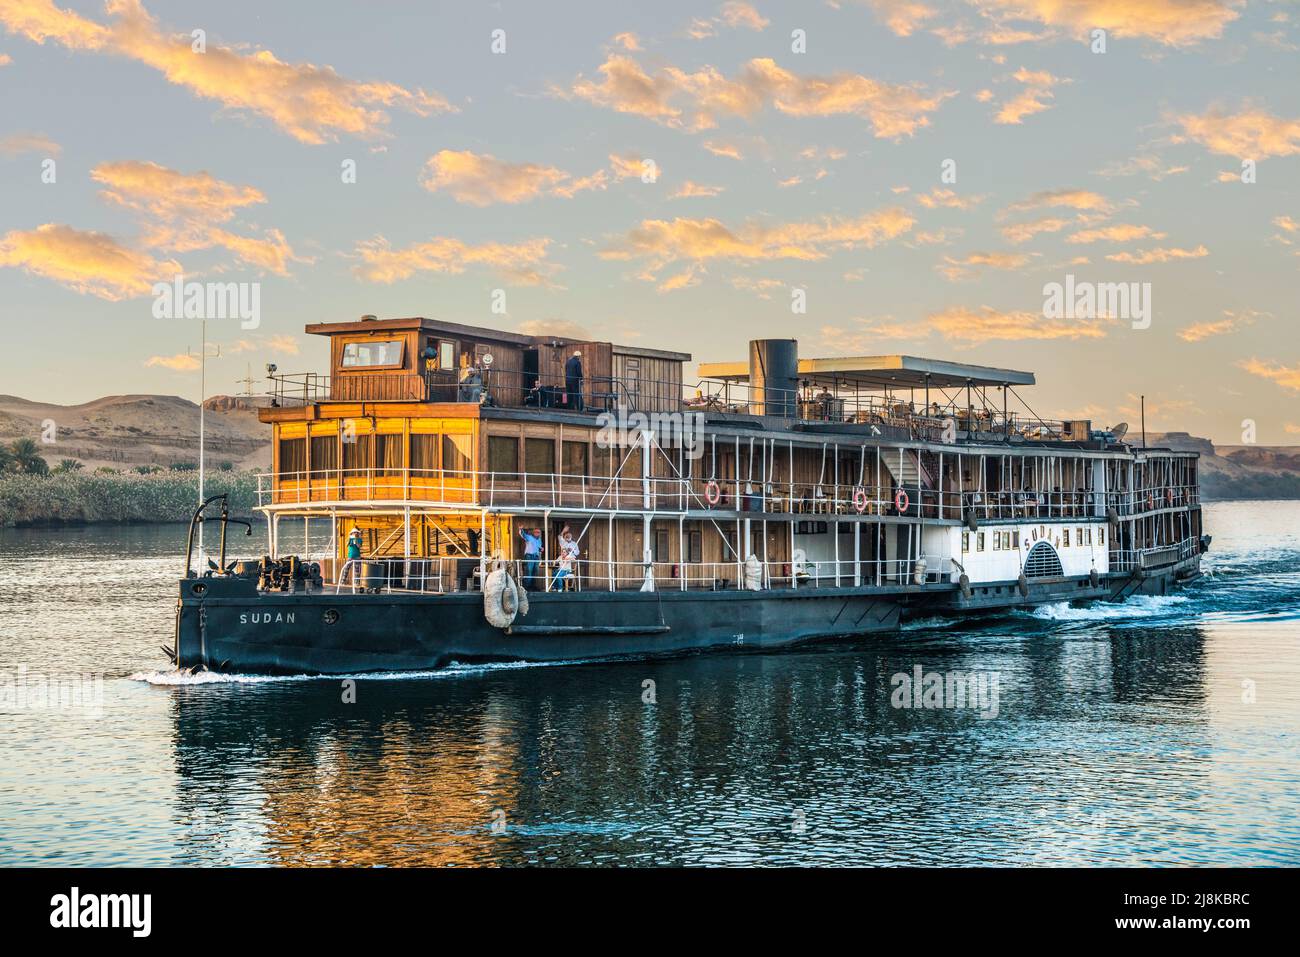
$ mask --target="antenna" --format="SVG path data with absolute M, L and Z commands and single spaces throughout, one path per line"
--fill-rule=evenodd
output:
M 247 365 L 247 371 L 245 377 L 235 380 L 237 384 L 243 384 L 245 388 L 239 395 L 252 398 L 254 396 L 253 389 L 253 385 L 256 380 L 251 376 L 251 361 Z
M 204 501 L 205 447 L 205 410 L 204 405 L 206 398 L 206 359 L 219 357 L 221 353 L 219 344 L 211 345 L 214 351 L 210 351 L 206 336 L 206 318 L 201 323 L 201 349 L 199 355 L 201 372 L 199 409 L 200 413 L 199 432 L 198 494 L 200 503 Z M 204 555 L 203 542 L 203 525 L 199 525 L 199 553 L 201 560 Z M 187 354 L 194 355 L 191 348 Z

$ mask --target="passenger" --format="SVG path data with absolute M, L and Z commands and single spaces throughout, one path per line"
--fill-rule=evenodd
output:
M 529 590 L 535 590 L 538 565 L 541 559 L 542 543 L 542 530 L 538 528 L 520 530 L 520 535 L 525 543 L 523 568 L 524 566 L 524 585 Z
M 483 391 L 483 381 L 481 372 L 478 366 L 467 360 L 460 381 L 458 401 L 469 403 L 480 403 Z
M 346 561 L 336 579 L 337 583 L 336 588 L 344 584 L 349 570 L 351 570 L 353 578 L 351 584 L 353 593 L 355 593 L 358 580 L 362 554 L 362 534 L 358 527 L 354 527 L 350 530 L 346 545 Z
M 552 583 L 551 590 L 568 589 L 572 581 L 576 563 L 580 554 L 580 549 L 567 527 L 561 534 L 559 545 L 559 555 L 556 562 L 556 573 Z
M 583 381 L 582 353 L 576 349 L 573 354 L 565 363 L 565 379 L 566 405 L 570 411 L 583 411 L 582 387 Z

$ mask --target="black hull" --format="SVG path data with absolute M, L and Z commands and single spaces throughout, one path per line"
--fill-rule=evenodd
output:
M 437 669 L 453 661 L 554 661 L 670 655 L 709 649 L 773 649 L 818 640 L 892 632 L 898 628 L 900 606 L 895 596 L 810 588 L 779 592 L 641 592 L 531 594 L 531 612 L 508 629 L 494 628 L 484 619 L 482 597 L 479 593 L 358 595 L 321 592 L 294 594 L 256 592 L 251 581 L 204 579 L 205 596 L 183 598 L 178 607 L 176 655 L 178 665 L 242 673 L 346 674 Z M 194 584 L 182 581 L 182 592 Z

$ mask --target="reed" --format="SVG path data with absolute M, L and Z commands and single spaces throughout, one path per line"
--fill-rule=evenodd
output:
M 198 475 L 193 472 L 171 472 L 147 474 L 72 471 L 44 476 L 19 473 L 0 473 L 0 527 L 10 526 L 148 522 L 187 522 L 198 502 Z M 256 503 L 256 474 L 249 472 L 210 472 L 205 481 L 205 494 L 229 493 L 233 513 L 247 514 Z

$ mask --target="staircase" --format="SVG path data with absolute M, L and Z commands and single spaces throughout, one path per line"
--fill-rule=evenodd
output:
M 898 450 L 882 451 L 881 460 L 893 478 L 895 485 L 906 490 L 915 490 L 919 488 L 933 489 L 933 478 L 918 458 L 917 453 L 909 450 L 903 450 L 900 461 Z

